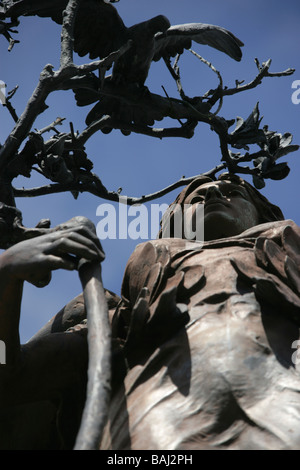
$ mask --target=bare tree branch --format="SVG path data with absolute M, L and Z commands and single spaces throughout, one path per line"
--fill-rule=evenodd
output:
M 219 87 L 218 85 L 217 89 L 223 89 L 223 81 L 222 77 L 220 73 L 213 65 L 213 64 L 205 59 L 197 53 L 191 49 L 189 49 L 192 54 L 194 55 L 205 64 L 215 73 L 217 74 L 219 81 Z M 213 114 L 217 115 L 221 109 L 222 108 L 223 100 L 223 96 L 221 96 L 219 102 L 218 108 L 217 109 Z
M 81 182 L 65 184 L 51 184 L 40 187 L 28 189 L 23 188 L 23 189 L 14 188 L 14 193 L 15 197 L 34 197 L 71 191 L 88 192 L 98 197 L 115 202 L 125 202 L 129 205 L 145 203 L 159 198 L 171 192 L 179 187 L 189 184 L 194 179 L 200 176 L 207 176 L 213 178 L 215 177 L 216 173 L 226 168 L 226 164 L 222 163 L 209 171 L 192 177 L 183 177 L 170 185 L 156 192 L 138 197 L 120 195 L 120 192 L 116 191 L 108 191 L 101 183 L 101 186 L 97 185 L 97 180 L 93 180 L 83 183 Z
M 41 73 L 39 82 L 31 97 L 28 102 L 24 111 L 10 135 L 0 151 L 0 173 L 16 152 L 29 133 L 32 126 L 38 115 L 46 109 L 45 101 L 51 92 L 61 89 L 61 84 L 73 77 L 98 69 L 100 67 L 110 67 L 113 60 L 121 55 L 130 47 L 131 43 L 129 42 L 118 51 L 109 55 L 107 58 L 87 64 L 78 66 L 70 65 L 62 68 L 58 71 L 54 73 L 52 64 L 47 64 Z
M 62 69 L 69 66 L 73 64 L 73 47 L 74 39 L 73 35 L 75 19 L 80 0 L 69 0 L 66 9 L 63 13 L 63 23 L 61 37 L 61 47 L 60 68 Z
M 20 87 L 17 85 L 14 89 L 9 92 L 8 93 L 7 95 L 4 103 L 2 103 L 4 107 L 6 107 L 11 115 L 11 116 L 16 123 L 18 121 L 18 117 L 16 111 L 12 105 L 10 101 L 18 89 Z
M 0 20 L 0 34 L 1 34 L 6 38 L 9 43 L 8 52 L 11 52 L 15 44 L 20 42 L 20 41 L 13 38 L 12 37 L 10 33 L 18 33 L 18 31 L 11 29 L 11 28 L 19 25 L 19 21 L 15 19 L 16 20 L 10 21 L 12 22 L 7 22 Z
M 157 138 L 172 137 L 192 138 L 197 122 L 205 122 L 218 135 L 222 157 L 222 168 L 226 167 L 230 171 L 258 175 L 260 171 L 258 164 L 256 168 L 242 167 L 238 164 L 260 158 L 269 158 L 269 163 L 273 164 L 272 156 L 266 149 L 235 158 L 227 146 L 246 148 L 248 143 L 262 143 L 262 132 L 254 124 L 245 123 L 247 131 L 239 129 L 230 134 L 228 130 L 233 121 L 229 121 L 217 115 L 222 105 L 223 97 L 235 94 L 258 86 L 264 77 L 273 77 L 290 75 L 295 70 L 291 69 L 277 73 L 269 73 L 270 60 L 260 65 L 256 59 L 258 74 L 249 84 L 238 82 L 235 88 L 223 87 L 222 76 L 213 65 L 191 50 L 190 51 L 213 70 L 219 76 L 219 86 L 214 90 L 210 90 L 200 97 L 190 98 L 183 92 L 178 65 L 179 54 L 172 68 L 169 61 L 165 60 L 167 66 L 176 81 L 181 100 L 167 96 L 167 98 L 151 93 L 143 93 L 135 88 L 117 85 L 108 77 L 104 78 L 104 74 L 118 57 L 125 53 L 131 46 L 131 41 L 104 59 L 77 66 L 73 62 L 73 30 L 76 13 L 80 0 L 69 0 L 62 19 L 60 66 L 58 71 L 53 71 L 53 66 L 49 64 L 44 67 L 37 86 L 24 111 L 4 145 L 0 150 L 0 169 L 3 181 L 16 176 L 17 171 L 13 162 L 23 167 L 23 172 L 30 172 L 30 163 L 39 165 L 39 170 L 45 177 L 59 184 L 25 190 L 14 190 L 17 195 L 35 195 L 66 191 L 88 191 L 98 196 L 115 200 L 115 193 L 108 192 L 94 174 L 81 172 L 80 166 L 86 157 L 83 146 L 95 132 L 101 130 L 105 133 L 113 129 L 119 129 L 126 135 L 137 133 Z M 35 149 L 34 145 L 27 147 L 27 152 L 18 152 L 20 145 L 29 135 L 34 122 L 38 115 L 46 109 L 46 100 L 49 94 L 57 90 L 80 89 L 87 89 L 101 105 L 101 99 L 118 104 L 125 113 L 103 113 L 101 106 L 97 108 L 93 122 L 79 134 L 75 135 L 71 124 L 71 134 L 60 134 L 55 128 L 57 121 L 35 133 L 40 136 L 50 130 L 56 131 L 57 136 L 35 148 L 42 155 L 29 153 Z M 135 108 L 149 117 L 149 122 L 159 121 L 166 117 L 177 120 L 181 125 L 180 127 L 159 128 L 144 124 L 139 124 L 139 118 L 134 115 Z M 50 157 L 59 159 L 65 166 L 66 180 L 60 175 L 53 177 L 49 167 Z M 81 156 L 80 165 L 70 169 L 64 159 L 70 159 L 70 153 L 75 149 Z M 126 113 L 126 105 L 128 110 L 133 110 L 133 115 L 125 123 L 123 117 Z M 211 107 L 219 101 L 218 111 L 211 113 Z M 102 79 L 98 79 L 92 72 L 100 69 Z M 22 166 L 21 161 L 24 155 L 27 160 Z M 57 143 L 61 151 L 57 154 Z M 148 195 L 151 199 L 158 196 Z M 88 169 L 84 162 L 83 168 Z M 52 155 L 55 146 L 56 152 Z
M 41 135 L 45 133 L 51 131 L 55 131 L 53 132 L 59 133 L 56 129 L 55 127 L 59 125 L 62 125 L 62 123 L 65 119 L 66 118 L 57 117 L 51 124 L 47 126 L 42 129 L 38 130 L 36 130 L 36 133 Z
M 259 72 L 253 80 L 247 84 L 243 85 L 239 84 L 234 88 L 228 88 L 218 89 L 214 92 L 212 96 L 208 101 L 212 106 L 222 97 L 229 96 L 252 89 L 258 86 L 262 82 L 263 78 L 270 77 L 277 77 L 288 76 L 294 73 L 295 69 L 290 68 L 282 72 L 273 73 L 269 72 L 269 70 L 271 63 L 271 59 L 268 60 L 261 65 L 260 65 L 256 58 L 256 62 Z

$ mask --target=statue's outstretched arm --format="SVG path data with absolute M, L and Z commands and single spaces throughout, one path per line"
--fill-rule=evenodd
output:
M 102 261 L 104 257 L 100 243 L 93 231 L 83 224 L 77 223 L 61 226 L 57 229 L 39 237 L 21 242 L 13 246 L 0 255 L 0 326 L 1 340 L 6 344 L 6 359 L 7 365 L 14 365 L 18 360 L 20 352 L 19 331 L 19 322 L 23 283 L 27 281 L 39 287 L 43 287 L 50 282 L 52 270 L 60 269 L 73 270 L 77 268 L 78 260 L 82 258 Z

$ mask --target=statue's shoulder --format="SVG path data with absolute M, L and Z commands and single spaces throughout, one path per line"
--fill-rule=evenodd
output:
M 146 242 L 138 244 L 128 260 L 125 271 L 125 278 L 129 275 L 131 279 L 134 276 L 140 279 L 145 277 L 152 270 L 159 266 L 161 267 L 165 267 L 169 265 L 172 259 L 178 255 L 188 250 L 195 250 L 195 247 L 202 247 L 202 243 L 189 241 L 178 238 L 159 238 L 154 240 L 150 240 Z
M 133 253 L 136 256 L 147 255 L 147 253 L 155 253 L 160 256 L 162 252 L 174 253 L 177 251 L 188 250 L 190 249 L 193 250 L 196 248 L 200 248 L 203 246 L 203 242 L 199 241 L 187 240 L 179 238 L 157 238 L 159 239 L 150 240 L 137 245 Z
M 264 223 L 251 228 L 234 238 L 256 238 L 261 237 L 270 238 L 274 238 L 281 235 L 285 230 L 289 230 L 289 228 L 300 235 L 300 228 L 293 220 L 289 219 L 286 219 L 278 221 Z

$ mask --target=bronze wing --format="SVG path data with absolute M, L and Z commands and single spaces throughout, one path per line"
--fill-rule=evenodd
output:
M 180 54 L 186 49 L 191 48 L 192 42 L 196 42 L 200 44 L 207 45 L 227 54 L 236 61 L 240 61 L 242 56 L 241 48 L 244 44 L 238 38 L 229 31 L 221 27 L 208 24 L 194 23 L 172 26 L 164 33 L 157 33 L 155 37 L 155 52 L 153 60 L 157 61 L 163 57 L 167 57 L 174 56 L 179 53 Z
M 115 7 L 110 3 L 114 3 L 119 0 L 84 0 L 79 7 L 75 23 L 75 29 L 74 33 L 75 39 L 74 49 L 81 57 L 89 53 L 91 59 L 98 57 L 103 58 L 118 48 L 124 41 L 124 35 L 127 30 Z M 16 1 L 8 0 L 3 2 L 6 8 L 5 17 L 16 18 L 22 16 L 33 16 L 46 17 L 50 18 L 58 24 L 62 24 L 62 13 L 68 4 L 68 0 L 20 0 Z

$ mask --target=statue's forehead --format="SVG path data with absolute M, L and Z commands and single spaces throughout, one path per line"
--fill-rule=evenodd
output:
M 237 189 L 247 194 L 247 191 L 245 187 L 241 184 L 236 183 L 226 180 L 218 180 L 220 181 L 215 181 L 202 184 L 197 187 L 196 187 L 185 197 L 188 197 L 192 194 L 196 193 L 199 194 L 204 193 L 211 187 L 217 186 L 218 188 L 223 190 L 226 191 L 230 191 L 236 189 Z
M 217 180 L 219 181 L 214 181 L 205 183 L 199 186 L 198 188 L 207 188 L 213 186 L 217 186 L 227 188 L 241 188 L 242 186 L 241 184 L 235 183 L 231 181 L 227 180 Z

